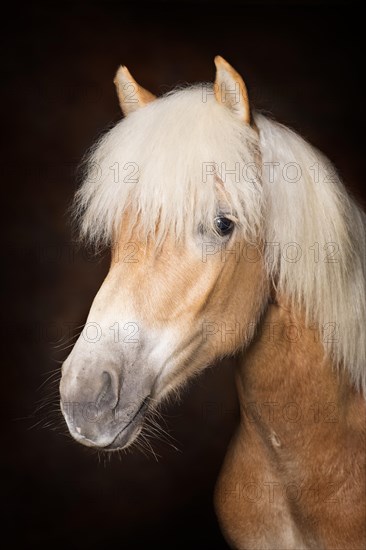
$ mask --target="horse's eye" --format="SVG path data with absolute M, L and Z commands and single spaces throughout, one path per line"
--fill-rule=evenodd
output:
M 216 218 L 215 217 L 214 224 L 215 229 L 220 236 L 225 236 L 230 235 L 234 228 L 234 223 L 232 220 L 221 216 Z

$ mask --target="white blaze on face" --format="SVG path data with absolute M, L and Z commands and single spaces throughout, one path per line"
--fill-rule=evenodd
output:
M 71 433 L 78 441 L 86 445 L 93 445 L 107 447 L 112 444 L 122 429 L 130 430 L 130 423 L 148 400 L 159 400 L 164 387 L 164 378 L 169 377 L 174 367 L 174 352 L 179 346 L 181 335 L 177 327 L 161 327 L 147 326 L 146 322 L 141 321 L 134 311 L 133 304 L 133 297 L 128 297 L 126 292 L 115 293 L 115 279 L 112 275 L 106 279 L 94 300 L 86 324 L 73 349 L 63 365 L 61 387 L 62 409 Z M 140 431 L 137 425 L 133 438 Z

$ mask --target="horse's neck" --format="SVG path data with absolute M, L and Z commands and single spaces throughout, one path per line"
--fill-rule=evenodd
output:
M 240 361 L 237 373 L 237 387 L 244 417 L 255 415 L 260 422 L 267 424 L 266 419 L 272 419 L 270 423 L 274 429 L 288 431 L 292 429 L 297 430 L 303 425 L 311 428 L 312 422 L 325 422 L 330 428 L 336 422 L 349 420 L 353 425 L 361 423 L 360 410 L 364 408 L 364 399 L 352 388 L 345 371 L 334 367 L 330 359 L 325 356 L 322 339 L 335 337 L 332 326 L 328 326 L 322 333 L 315 327 L 307 328 L 303 319 L 294 316 L 289 308 L 284 305 L 270 304 L 259 328 L 257 337 Z
M 287 549 L 299 549 L 361 548 L 365 540 L 365 480 L 364 458 L 366 441 L 364 428 L 365 400 L 350 384 L 345 371 L 337 371 L 324 355 L 323 345 L 317 331 L 305 327 L 305 323 L 295 319 L 289 310 L 279 305 L 270 305 L 254 342 L 239 361 L 237 372 L 237 385 L 241 409 L 241 421 L 229 448 L 216 486 L 215 505 L 222 529 L 230 543 L 236 548 Z

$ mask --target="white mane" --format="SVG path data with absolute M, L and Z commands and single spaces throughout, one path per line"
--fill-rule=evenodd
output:
M 323 342 L 336 364 L 343 365 L 348 369 L 354 384 L 366 394 L 366 216 L 348 194 L 333 166 L 321 153 L 289 129 L 257 114 L 256 122 L 260 131 L 260 146 L 263 162 L 280 163 L 271 182 L 267 170 L 263 170 L 263 191 L 265 199 L 266 242 L 280 245 L 268 247 L 271 254 L 267 259 L 267 266 L 274 274 L 279 292 L 290 297 L 295 306 L 302 306 L 305 310 L 308 323 L 316 324 L 320 329 Z M 285 166 L 292 162 L 299 166 L 299 181 L 290 182 L 283 177 Z M 297 243 L 298 261 L 292 263 L 285 253 L 288 243 Z
M 81 234 L 94 244 L 106 245 L 112 242 L 125 211 L 129 212 L 145 234 L 154 233 L 156 241 L 160 243 L 167 231 L 174 231 L 178 239 L 190 228 L 211 224 L 218 211 L 218 189 L 213 177 L 205 177 L 209 163 L 216 163 L 224 192 L 239 222 L 244 238 L 250 242 L 263 238 L 267 244 L 266 266 L 280 293 L 288 296 L 296 306 L 304 309 L 309 323 L 316 323 L 324 337 L 324 344 L 336 364 L 343 365 L 348 369 L 354 383 L 366 393 L 366 217 L 349 196 L 338 176 L 325 157 L 291 130 L 258 114 L 254 117 L 259 134 L 241 122 L 202 88 L 198 86 L 172 92 L 130 115 L 119 123 L 98 142 L 89 156 L 84 183 L 76 194 L 75 215 L 80 224 Z M 261 177 L 249 178 L 249 171 L 241 169 L 261 161 Z

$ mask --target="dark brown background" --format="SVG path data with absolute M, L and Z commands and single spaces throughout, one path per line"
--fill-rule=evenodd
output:
M 167 425 L 181 452 L 152 439 L 153 450 L 161 456 L 158 462 L 137 451 L 109 462 L 71 441 L 56 410 L 57 404 L 50 384 L 36 390 L 68 352 L 55 350 L 55 340 L 67 338 L 69 328 L 81 324 L 107 269 L 108 257 L 96 259 L 73 247 L 66 212 L 77 184 L 75 166 L 98 135 L 121 117 L 112 82 L 117 65 L 125 63 L 142 85 L 158 95 L 181 83 L 212 80 L 214 76 L 213 56 L 220 53 L 245 76 L 254 105 L 295 128 L 333 160 L 351 189 L 361 200 L 364 195 L 364 91 L 361 85 L 363 32 L 360 15 L 352 5 L 307 4 L 265 2 L 249 6 L 239 2 L 213 2 L 145 4 L 66 2 L 12 6 L 12 13 L 4 18 L 2 76 L 3 138 L 2 176 L 5 235 L 2 252 L 7 275 L 3 302 L 3 428 L 1 433 L 4 481 L 3 506 L 13 538 L 28 548 L 95 548 L 111 544 L 121 548 L 225 548 L 210 504 L 214 483 L 238 414 L 230 369 L 210 369 L 183 394 L 181 403 L 165 407 Z M 48 398 L 52 401 L 36 413 L 37 401 Z

